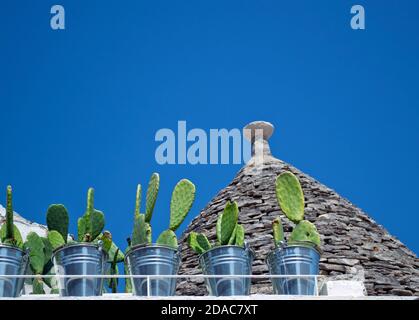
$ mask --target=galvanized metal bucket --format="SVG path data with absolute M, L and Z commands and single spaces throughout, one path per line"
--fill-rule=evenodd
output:
M 254 253 L 248 247 L 244 248 L 239 246 L 228 245 L 214 248 L 202 254 L 199 258 L 199 262 L 202 270 L 205 275 L 220 275 L 220 277 L 208 278 L 205 279 L 209 293 L 214 296 L 223 296 L 246 295 L 250 295 L 251 279 L 248 277 L 239 277 L 243 275 L 251 275 L 251 268 L 254 256 Z M 236 277 L 229 277 L 231 276 L 238 276 Z
M 18 275 L 22 275 L 26 274 L 28 263 L 28 252 L 23 251 L 18 248 L 11 246 L 4 245 L 0 245 L 0 297 L 17 297 L 21 295 L 24 284 L 24 278 L 15 278 L 12 276 Z
M 307 244 L 296 245 L 290 245 L 275 249 L 268 255 L 267 262 L 271 275 L 288 275 L 291 277 L 281 278 L 272 278 L 274 293 L 281 295 L 317 295 L 317 280 L 315 276 L 319 274 L 319 265 L 320 253 L 314 246 Z M 305 275 L 308 277 L 302 277 L 296 278 L 295 275 Z
M 175 278 L 163 278 L 165 277 L 154 278 L 151 276 L 158 275 L 176 275 L 178 272 L 180 261 L 180 254 L 178 250 L 171 247 L 154 244 L 153 245 L 139 246 L 133 247 L 126 255 L 126 260 L 130 274 L 133 275 L 143 275 L 146 277 L 131 278 L 133 291 L 133 294 L 137 296 L 172 296 L 175 294 L 177 279 Z
M 83 243 L 81 244 L 73 244 L 67 245 L 55 251 L 52 258 L 54 263 L 55 270 L 57 275 L 79 275 L 83 276 L 90 275 L 104 275 L 107 259 L 107 255 L 101 246 L 93 244 Z M 99 296 L 102 294 L 104 278 L 89 278 L 73 277 L 69 278 L 65 277 L 59 279 L 60 296 Z

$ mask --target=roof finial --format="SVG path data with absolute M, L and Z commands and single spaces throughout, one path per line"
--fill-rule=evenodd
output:
M 250 123 L 244 127 L 244 136 L 251 142 L 252 148 L 252 156 L 265 155 L 271 155 L 270 149 L 268 141 L 274 131 L 274 127 L 271 123 L 263 121 L 255 121 Z

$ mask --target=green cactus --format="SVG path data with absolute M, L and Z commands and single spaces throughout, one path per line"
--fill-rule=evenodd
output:
M 134 221 L 134 229 L 133 231 L 131 240 L 132 246 L 146 244 L 151 243 L 147 241 L 149 240 L 151 231 L 151 227 L 147 226 L 147 224 L 145 221 L 145 215 L 143 214 L 136 214 Z
M 238 219 L 239 210 L 236 202 L 234 200 L 232 203 L 228 201 L 223 212 L 219 217 L 217 221 L 216 229 L 217 239 L 220 245 L 227 245 L 236 226 Z
M 236 233 L 239 225 L 237 223 L 233 231 L 227 244 L 230 245 L 234 245 L 236 241 Z
M 156 242 L 158 244 L 171 246 L 177 249 L 178 243 L 175 232 L 183 221 L 190 210 L 195 197 L 195 186 L 188 179 L 183 179 L 178 182 L 173 191 L 170 206 L 170 218 L 169 229 L 162 232 L 159 236 Z M 137 185 L 136 204 L 134 218 L 134 226 L 130 242 L 129 247 L 138 245 L 151 244 L 152 242 L 152 231 L 150 223 L 156 200 L 159 189 L 159 183 L 160 179 L 158 173 L 153 173 L 148 184 L 146 200 L 146 213 L 144 214 L 140 213 L 141 199 L 141 185 Z
M 8 185 L 7 189 L 6 206 L 6 221 L 0 229 L 0 238 L 2 243 L 5 244 L 18 247 L 19 248 L 23 248 L 23 242 L 21 234 L 18 228 L 14 224 L 13 220 L 14 220 L 13 210 L 12 197 L 12 187 Z
M 44 268 L 45 260 L 44 243 L 39 235 L 34 232 L 30 232 L 28 235 L 25 243 L 25 247 L 29 249 L 29 260 L 32 271 L 36 274 L 42 274 Z
M 55 230 L 59 232 L 62 236 L 65 242 L 67 239 L 69 222 L 69 218 L 67 210 L 62 204 L 51 204 L 48 209 L 46 215 L 47 225 L 49 230 Z
M 55 230 L 50 230 L 52 231 L 48 231 L 47 237 L 54 251 L 55 250 L 65 245 L 65 242 L 63 238 L 59 232 Z
M 109 252 L 110 248 L 111 249 L 113 242 L 111 233 L 108 231 L 104 231 L 104 232 L 100 234 L 97 238 L 97 241 L 102 241 L 102 248 L 103 248 L 105 252 Z
M 186 179 L 183 179 L 177 183 L 173 191 L 171 200 L 170 209 L 170 222 L 169 229 L 175 232 L 184 220 L 187 214 L 190 210 L 194 201 L 195 197 L 195 185 L 190 181 Z
M 294 243 L 309 242 L 317 246 L 320 246 L 321 242 L 320 236 L 314 224 L 304 219 L 304 195 L 298 178 L 290 172 L 284 172 L 277 177 L 276 182 L 276 192 L 277 198 L 282 210 L 286 214 L 287 218 L 296 224 L 289 238 L 288 243 Z M 283 227 L 279 217 L 273 221 L 273 232 L 275 245 L 278 247 L 283 243 L 285 243 Z
M 141 184 L 138 184 L 137 187 L 136 197 L 135 208 L 135 216 L 139 215 L 140 213 L 141 206 L 142 190 Z
M 146 199 L 146 206 L 145 219 L 148 224 L 151 221 L 152 215 L 157 197 L 157 196 L 159 189 L 159 185 L 160 179 L 158 174 L 157 173 L 153 173 L 150 179 L 147 190 Z
M 29 265 L 32 272 L 35 276 L 32 282 L 32 288 L 33 294 L 44 294 L 44 283 L 51 288 L 51 278 L 45 278 L 41 277 L 45 274 L 50 274 L 53 266 L 51 259 L 52 251 L 52 247 L 48 239 L 41 237 L 34 232 L 30 232 L 27 237 L 24 247 L 29 250 Z M 60 235 L 57 231 L 53 231 Z
M 196 253 L 201 254 L 211 249 L 212 247 L 206 236 L 200 233 L 192 232 L 191 232 L 188 238 L 188 243 L 189 245 Z
M 238 246 L 244 246 L 245 231 L 243 226 L 238 224 L 236 227 L 236 229 L 235 234 L 236 232 L 235 241 L 235 245 Z
M 272 225 L 273 229 L 273 233 L 274 241 L 276 246 L 280 246 L 281 243 L 284 242 L 284 234 L 283 227 L 281 221 L 282 220 L 278 217 L 273 221 Z
M 297 223 L 304 219 L 304 195 L 300 183 L 298 179 L 293 173 L 286 171 L 279 175 L 276 180 L 276 195 L 280 206 L 282 210 L 288 218 L 290 220 L 295 223 Z
M 12 195 L 12 188 L 9 184 L 7 187 L 6 209 L 6 238 L 9 239 L 14 239 L 14 225 L 13 220 L 14 216 L 13 212 Z
M 243 226 L 238 223 L 238 217 L 239 211 L 237 203 L 228 201 L 223 211 L 218 217 L 216 225 L 216 232 L 217 240 L 215 246 L 229 245 L 244 246 L 245 242 L 245 231 Z M 208 240 L 205 235 L 201 234 L 202 233 L 190 232 L 188 239 L 188 244 L 192 250 L 199 254 L 201 254 L 209 250 L 213 247 Z
M 172 230 L 168 229 L 168 230 L 163 231 L 159 236 L 156 242 L 157 244 L 169 246 L 175 248 L 179 247 L 178 246 L 178 243 L 176 235 Z
M 316 246 L 320 246 L 321 243 L 320 236 L 314 224 L 306 220 L 304 220 L 299 222 L 293 230 L 291 234 L 289 239 L 289 243 L 308 242 L 310 242 L 316 245 Z
M 87 203 L 87 207 L 85 213 L 82 217 L 78 219 L 78 240 L 82 242 L 91 242 L 95 240 L 101 233 L 105 225 L 105 220 L 103 212 L 98 210 L 94 209 L 94 191 L 93 187 L 88 189 Z
M 94 210 L 91 217 L 92 218 L 91 221 L 92 225 L 91 230 L 91 235 L 92 239 L 96 239 L 100 234 L 104 228 L 105 224 L 105 220 L 103 212 L 98 210 Z
M 43 284 L 44 284 L 42 277 L 38 276 L 37 276 L 33 279 L 32 286 L 32 294 L 37 294 L 35 295 L 41 294 L 45 294 L 44 288 Z

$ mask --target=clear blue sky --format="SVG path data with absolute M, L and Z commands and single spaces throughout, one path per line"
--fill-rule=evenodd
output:
M 176 128 L 177 120 L 186 120 L 189 128 L 240 128 L 252 120 L 268 120 L 277 127 L 270 143 L 273 153 L 334 189 L 360 207 L 418 254 L 419 250 L 418 230 L 419 222 L 418 208 L 419 154 L 418 147 L 419 1 L 276 1 L 74 1 L 29 1 L 1 0 L 0 5 L 0 186 L 4 191 L 7 184 L 13 184 L 16 210 L 27 218 L 44 224 L 46 209 L 50 203 L 64 203 L 69 210 L 74 234 L 77 217 L 84 212 L 86 191 L 90 185 L 96 188 L 96 207 L 105 212 L 108 226 L 119 245 L 125 249 L 125 238 L 131 233 L 136 183 L 146 185 L 153 170 L 161 174 L 161 189 L 152 223 L 155 236 L 168 225 L 170 195 L 175 182 L 184 177 L 191 179 L 197 185 L 197 200 L 182 229 L 218 191 L 229 183 L 241 165 L 207 166 L 161 166 L 156 163 L 154 133 L 161 128 Z M 366 10 L 366 31 L 354 31 L 349 27 L 351 5 L 362 3 Z M 53 32 L 49 24 L 51 6 L 57 3 L 64 5 L 66 12 L 66 30 Z

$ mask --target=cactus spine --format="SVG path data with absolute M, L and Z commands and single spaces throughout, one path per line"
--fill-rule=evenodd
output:
M 216 225 L 216 238 L 217 236 L 216 246 L 225 245 L 245 246 L 245 231 L 243 226 L 238 223 L 238 219 L 239 211 L 237 203 L 228 201 L 223 211 L 218 217 Z M 192 250 L 199 254 L 201 254 L 209 250 L 213 247 L 204 234 L 194 232 L 190 232 L 188 239 L 188 243 Z
M 320 247 L 321 242 L 320 236 L 314 224 L 304 219 L 304 195 L 299 180 L 293 173 L 286 171 L 279 175 L 276 180 L 276 193 L 278 202 L 282 210 L 289 220 L 290 220 L 296 224 L 289 238 L 289 243 L 297 244 L 303 242 L 308 242 Z M 276 218 L 273 222 L 274 245 L 279 246 L 286 241 L 284 239 L 284 234 L 280 218 Z

